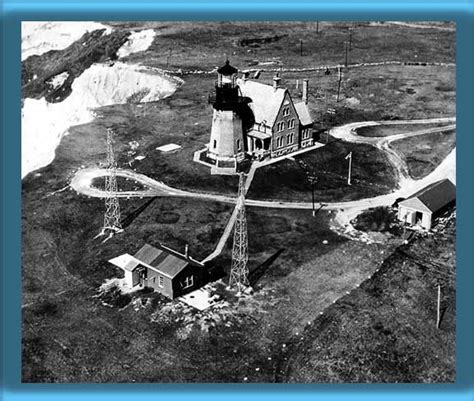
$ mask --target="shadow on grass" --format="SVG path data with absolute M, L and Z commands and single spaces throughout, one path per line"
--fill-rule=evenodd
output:
M 265 273 L 268 269 L 273 263 L 280 255 L 285 249 L 283 248 L 279 250 L 260 265 L 249 273 L 249 278 L 248 276 L 250 286 L 254 286 L 257 282 Z
M 131 225 L 134 220 L 145 210 L 149 207 L 148 206 L 158 197 L 153 197 L 147 201 L 141 206 L 132 212 L 122 220 L 122 226 L 124 229 Z

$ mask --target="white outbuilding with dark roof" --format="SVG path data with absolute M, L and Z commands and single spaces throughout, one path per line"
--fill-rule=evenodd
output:
M 456 199 L 456 186 L 448 179 L 444 179 L 431 184 L 412 195 L 398 204 L 398 219 L 411 226 L 419 226 L 427 230 L 431 229 L 434 217 L 438 215 L 448 207 L 454 203 Z

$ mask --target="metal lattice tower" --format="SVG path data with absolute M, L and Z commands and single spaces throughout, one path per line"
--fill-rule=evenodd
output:
M 248 259 L 248 239 L 245 204 L 244 174 L 240 172 L 238 196 L 236 208 L 237 208 L 237 215 L 234 227 L 234 232 L 232 256 L 232 263 L 229 282 L 229 288 L 236 287 L 239 295 L 245 287 L 249 286 L 248 275 L 248 269 L 247 265 Z
M 107 155 L 106 166 L 108 173 L 105 178 L 105 191 L 108 193 L 105 201 L 106 209 L 104 217 L 104 225 L 99 236 L 107 233 L 111 236 L 115 233 L 122 231 L 120 208 L 117 196 L 117 185 L 116 174 L 117 164 L 115 158 L 113 143 L 113 130 L 109 128 L 107 131 Z

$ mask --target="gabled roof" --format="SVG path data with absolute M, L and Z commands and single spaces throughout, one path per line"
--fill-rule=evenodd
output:
M 299 118 L 302 125 L 310 125 L 313 123 L 313 119 L 312 119 L 308 108 L 306 103 L 304 102 L 300 102 L 298 103 L 294 103 L 294 106 Z
M 434 213 L 456 199 L 456 186 L 448 179 L 444 179 L 431 184 L 410 196 L 409 198 L 399 203 L 400 206 L 402 206 L 423 209 L 422 205 L 426 207 L 427 211 Z
M 180 272 L 189 264 L 196 266 L 203 267 L 200 263 L 191 258 L 186 258 L 186 256 L 163 246 L 159 248 L 154 247 L 146 243 L 134 256 L 127 254 L 122 255 L 116 258 L 109 260 L 109 262 L 127 271 L 134 271 L 140 264 L 147 267 L 170 278 L 174 277 Z
M 136 267 L 138 265 L 138 261 L 132 256 L 127 253 L 125 254 L 124 254 L 109 260 L 109 262 L 116 266 L 128 271 L 133 271 Z
M 255 120 L 258 123 L 265 121 L 267 126 L 273 126 L 287 91 L 285 88 L 280 88 L 274 89 L 273 86 L 250 80 L 237 79 L 237 85 L 239 86 L 242 96 L 249 97 L 252 101 L 249 105 L 254 114 Z

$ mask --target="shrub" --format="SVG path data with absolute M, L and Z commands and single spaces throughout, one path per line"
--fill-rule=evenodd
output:
M 377 207 L 368 210 L 357 216 L 353 223 L 354 227 L 359 230 L 364 231 L 372 231 L 383 232 L 390 231 L 391 226 L 396 220 L 395 211 L 388 207 Z

